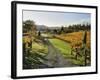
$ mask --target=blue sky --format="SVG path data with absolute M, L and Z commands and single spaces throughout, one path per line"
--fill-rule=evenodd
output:
M 66 26 L 73 24 L 86 23 L 88 22 L 89 24 L 91 21 L 91 15 L 88 13 L 80 13 L 66 12 L 53 12 L 47 11 L 49 12 L 45 11 L 32 11 L 24 10 L 23 13 L 23 21 L 28 20 L 32 20 L 36 23 L 34 24 L 41 25 L 45 25 L 49 27 L 50 25 L 50 27 L 57 26 L 63 26 L 61 25 Z

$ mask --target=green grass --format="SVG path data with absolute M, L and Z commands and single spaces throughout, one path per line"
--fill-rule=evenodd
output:
M 32 46 L 32 50 L 41 54 L 41 53 L 46 54 L 44 53 L 48 53 L 48 49 L 47 46 L 41 43 L 33 42 Z
M 71 54 L 71 48 L 70 44 L 63 41 L 55 38 L 56 39 L 49 39 L 49 40 L 57 49 L 61 51 L 61 53 L 65 56 L 67 56 Z
M 23 43 L 26 43 L 26 49 L 29 48 L 30 48 L 27 43 L 30 42 L 33 38 L 32 45 L 32 50 L 33 52 L 37 52 L 41 54 L 49 53 L 48 52 L 48 47 L 44 44 L 43 43 L 43 42 L 35 37 L 29 38 L 31 37 L 25 36 L 23 38 Z M 36 40 L 38 41 L 34 41 L 34 39 Z
M 53 45 L 55 47 L 59 50 L 60 50 L 60 51 L 65 58 L 70 60 L 73 64 L 79 65 L 83 65 L 84 64 L 83 57 L 78 57 L 78 60 L 75 59 L 75 55 L 71 55 L 71 48 L 70 44 L 63 41 L 55 38 L 56 39 L 49 39 L 49 40 Z

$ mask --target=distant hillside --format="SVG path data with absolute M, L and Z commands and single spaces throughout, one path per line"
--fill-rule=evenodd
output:
M 60 29 L 62 27 L 48 27 L 48 29 L 52 30 L 56 29 Z
M 36 29 L 39 31 L 45 31 L 47 29 L 52 30 L 56 29 L 60 29 L 62 27 L 50 27 L 43 25 L 36 25 Z
M 47 26 L 43 25 L 36 25 L 36 29 L 39 31 L 43 31 L 47 29 Z

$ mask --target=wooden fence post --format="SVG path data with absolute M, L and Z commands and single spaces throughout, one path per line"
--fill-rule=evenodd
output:
M 84 52 L 85 56 L 85 67 L 87 64 L 87 57 L 86 48 Z
M 79 49 L 75 48 L 76 49 L 76 53 L 75 57 L 76 61 L 78 57 L 78 50 Z

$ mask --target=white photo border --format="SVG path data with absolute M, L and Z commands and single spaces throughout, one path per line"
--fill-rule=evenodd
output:
M 16 35 L 15 33 L 16 39 L 16 48 L 15 52 L 16 51 L 14 54 L 14 51 L 13 50 L 12 57 L 14 56 L 15 53 L 15 59 L 13 58 L 11 59 L 13 59 L 15 63 L 11 63 L 15 65 L 12 65 L 12 67 L 16 67 L 12 69 L 12 76 L 13 79 L 15 75 L 15 77 L 16 78 L 29 77 L 50 76 L 63 75 L 67 75 L 72 74 L 70 75 L 78 74 L 95 73 L 97 73 L 97 7 L 95 6 L 88 6 L 72 5 L 57 4 L 47 3 L 37 3 L 27 2 L 23 2 L 13 1 L 12 3 L 14 8 L 14 4 L 15 6 L 15 12 L 12 12 L 12 13 L 17 15 L 15 15 L 16 17 L 15 23 L 16 24 L 12 24 L 12 27 L 14 27 L 13 25 L 17 26 L 16 27 Z M 91 14 L 91 66 L 81 67 L 75 67 L 59 68 L 55 68 L 51 69 L 53 68 L 41 69 L 37 69 L 23 70 L 23 66 L 22 68 L 23 63 L 22 58 L 23 58 L 22 45 L 22 15 L 23 17 L 22 12 L 24 10 L 34 10 L 32 11 L 36 10 L 47 11 L 69 12 L 87 13 L 89 13 Z M 13 73 L 15 74 L 14 76 Z

